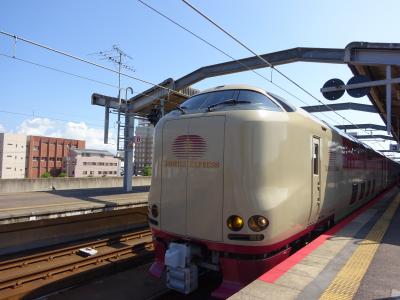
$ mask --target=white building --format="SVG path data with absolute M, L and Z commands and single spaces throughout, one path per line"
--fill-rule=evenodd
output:
M 111 153 L 107 151 L 103 150 L 85 149 L 73 149 L 75 150 L 70 150 L 69 155 L 64 159 L 63 164 L 63 171 L 66 172 L 68 177 L 97 177 L 120 176 L 120 160 Z
M 20 134 L 4 133 L 0 133 L 0 179 L 21 178 L 25 178 L 26 158 L 26 151 L 27 139 L 26 135 Z
M 146 166 L 152 167 L 152 163 L 153 153 L 152 154 L 154 128 L 152 124 L 146 123 L 142 123 L 137 126 L 135 131 L 135 135 L 138 141 L 135 143 L 134 160 L 134 174 L 140 174 L 143 172 L 143 168 Z

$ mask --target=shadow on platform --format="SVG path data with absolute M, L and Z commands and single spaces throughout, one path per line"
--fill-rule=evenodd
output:
M 103 188 L 83 189 L 61 190 L 46 191 L 46 193 L 60 197 L 67 198 L 73 198 L 93 203 L 102 204 L 108 206 L 117 206 L 119 203 L 108 200 L 95 198 L 97 197 L 117 195 L 131 195 L 136 193 L 140 193 L 149 192 L 150 186 L 135 186 L 131 192 L 125 192 L 122 187 L 118 188 L 113 187 L 111 188 Z

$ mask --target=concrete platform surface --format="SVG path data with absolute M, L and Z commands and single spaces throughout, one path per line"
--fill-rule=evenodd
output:
M 357 213 L 347 218 L 303 248 L 234 295 L 230 299 L 303 299 L 400 299 L 400 194 L 398 188 L 394 188 L 372 202 Z
M 135 186 L 132 192 L 128 193 L 124 192 L 122 188 L 107 188 L 85 189 L 39 192 L 13 193 L 4 193 L 0 194 L 0 224 L 8 224 L 54 218 L 74 216 L 84 214 L 130 208 L 140 206 L 147 205 L 147 199 L 149 186 Z

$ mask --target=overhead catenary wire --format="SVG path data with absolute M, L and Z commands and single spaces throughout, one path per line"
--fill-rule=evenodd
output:
M 137 1 L 156 13 L 169 21 L 182 29 L 193 36 L 224 55 L 228 57 L 233 61 L 237 62 L 244 67 L 255 74 L 259 76 L 268 82 L 289 95 L 299 101 L 305 105 L 311 105 L 300 98 L 284 88 L 276 83 L 271 80 L 273 79 L 268 78 L 255 70 L 251 68 L 225 51 L 210 42 L 198 34 L 189 29 L 173 19 L 152 6 L 145 2 L 141 0 L 137 0 Z M 331 118 L 331 117 L 322 112 L 320 113 L 333 122 L 337 122 L 338 121 Z
M 254 55 L 267 65 L 269 67 L 276 71 L 279 74 L 288 80 L 310 96 L 321 104 L 325 106 L 342 118 L 352 124 L 351 121 L 348 120 L 340 114 L 338 113 L 326 104 L 313 95 L 300 85 L 286 75 L 257 53 L 247 46 L 234 36 L 227 31 L 214 21 L 186 0 L 180 0 L 183 2 L 213 25 L 227 35 L 236 42 Z
M 187 0 L 180 0 L 184 3 L 198 14 L 208 21 L 210 23 L 216 27 L 221 31 L 247 50 L 257 57 L 269 67 L 275 71 L 286 79 L 318 102 L 326 107 L 337 115 L 356 127 L 360 130 L 367 132 L 356 125 L 339 113 L 323 102 L 295 81 L 274 66 L 273 65 L 242 42 L 205 14 L 193 5 Z
M 6 32 L 0 30 L 0 34 L 2 34 L 15 39 L 15 41 L 22 41 L 29 44 L 63 55 L 68 57 L 112 72 L 118 74 L 119 72 L 110 68 L 101 65 L 84 59 L 61 50 L 55 49 L 37 42 L 29 40 L 25 38 Z M 121 75 L 147 84 L 152 85 L 171 92 L 181 95 L 185 97 L 189 97 L 190 96 L 181 92 L 159 85 L 140 78 L 123 73 L 120 73 Z M 284 89 L 264 76 L 260 74 L 254 70 L 250 70 L 252 71 L 294 97 L 303 103 L 309 105 L 299 98 Z M 114 87 L 114 85 L 103 83 L 99 81 L 90 79 L 83 76 L 78 75 L 70 73 L 69 75 L 83 78 L 91 81 L 96 82 Z M 23 61 L 40 66 L 40 64 L 35 63 L 15 57 L 15 52 L 13 56 L 2 54 L 5 56 Z M 222 50 L 214 46 L 214 48 L 223 53 L 232 59 L 236 61 L 238 60 L 228 54 Z M 208 42 L 204 39 L 197 35 L 193 33 L 197 38 L 202 39 L 206 43 L 212 46 L 212 44 Z M 63 71 L 53 68 L 54 71 L 64 72 L 63 73 L 67 74 L 70 72 Z M 174 23 L 176 24 L 189 32 L 189 31 L 182 26 L 175 22 Z M 151 96 L 144 93 L 135 93 L 147 96 Z M 164 15 L 163 16 L 167 18 L 173 22 L 173 20 Z M 46 68 L 51 69 L 53 67 L 42 66 Z M 171 103 L 178 105 L 179 104 L 166 100 Z M 152 98 L 159 100 L 156 96 Z M 154 9 L 147 5 L 147 6 L 155 11 Z M 241 63 L 241 64 L 250 69 L 242 63 Z M 145 4 L 144 2 L 140 1 L 141 3 Z
M 71 120 L 56 118 L 42 115 L 32 114 L 17 112 L 14 111 L 0 110 L 0 113 L 16 115 L 25 116 L 33 118 L 39 118 L 46 119 L 68 123 L 68 122 L 75 123 L 79 123 L 83 121 L 80 121 Z M 93 126 L 96 127 L 104 127 L 104 126 L 99 124 L 89 123 L 83 122 L 87 125 Z
M 0 30 L 0 34 L 6 35 L 6 36 L 14 38 L 15 42 L 19 40 L 32 45 L 54 52 L 93 66 L 130 78 L 165 90 L 169 93 L 174 93 L 186 97 L 190 97 L 190 95 L 187 95 L 179 91 L 156 84 L 138 77 L 129 75 L 112 69 L 90 61 L 84 59 L 74 55 L 68 53 L 64 51 L 58 50 L 34 41 L 29 40 L 25 38 L 6 32 Z M 51 67 L 46 66 L 25 60 L 17 58 L 15 52 L 15 46 L 14 49 L 14 56 L 2 55 L 23 61 L 27 63 L 35 64 L 39 66 L 61 72 L 73 76 L 78 77 L 99 83 L 101 82 L 96 80 L 90 79 L 84 76 L 77 75 L 69 72 L 64 71 Z M 160 101 L 160 99 L 151 95 L 145 93 L 141 93 L 134 91 L 138 95 L 142 95 L 150 97 L 156 100 Z M 163 100 L 178 106 L 179 104 L 169 100 Z M 110 84 L 106 83 L 102 83 L 111 86 L 115 86 Z
M 0 52 L 0 56 L 2 56 L 10 59 L 15 60 L 32 65 L 46 69 L 58 72 L 67 75 L 86 80 L 93 82 L 111 87 L 118 89 L 117 85 L 112 84 L 102 81 L 81 75 L 50 66 L 35 62 L 25 59 L 20 58 L 15 56 L 11 56 Z M 149 97 L 154 99 L 160 101 L 160 99 L 154 96 L 133 90 L 134 95 L 141 95 Z M 168 100 L 163 100 L 175 105 L 179 105 L 178 103 Z M 47 117 L 47 118 L 62 121 L 66 121 L 64 120 L 52 118 Z M 94 126 L 105 127 L 102 125 L 96 125 Z M 7 112 L 5 111 L 0 111 L 1 112 Z M 85 124 L 89 124 L 91 123 L 87 123 Z M 22 114 L 25 115 L 27 114 Z M 27 115 L 30 116 L 32 115 Z
M 82 58 L 77 56 L 48 46 L 13 34 L 0 30 L 0 34 L 13 38 L 16 40 L 24 42 L 41 48 L 70 58 L 90 65 L 94 66 L 98 68 L 118 74 L 118 71 L 108 67 L 99 64 Z M 144 79 L 121 72 L 120 74 L 125 77 L 150 85 L 155 86 L 168 91 L 181 95 L 185 97 L 189 97 L 190 96 L 181 92 L 156 84 Z
M 21 41 L 47 50 L 76 60 L 84 63 L 115 73 L 119 72 L 107 67 L 87 60 L 72 54 L 68 53 L 64 51 L 58 50 L 37 42 L 29 40 L 25 38 L 0 30 L 0 34 L 13 38 L 15 42 L 17 41 Z M 189 97 L 190 96 L 183 93 L 161 85 L 153 83 L 144 79 L 138 77 L 123 73 L 121 73 L 122 76 L 130 78 L 134 80 L 154 86 L 165 90 L 171 92 L 181 95 L 185 97 Z M 326 106 L 336 114 L 351 124 L 356 125 L 335 111 L 327 105 L 321 101 L 285 75 L 284 77 L 296 84 L 296 85 L 315 99 L 320 103 Z M 273 69 L 283 76 L 281 72 L 272 66 Z M 181 0 L 191 6 L 193 6 L 185 0 Z M 261 57 L 257 55 L 260 58 L 264 60 L 267 64 L 272 65 L 269 63 Z M 303 101 L 295 96 L 293 96 L 301 101 Z M 243 44 L 247 50 L 248 47 Z M 149 96 L 144 93 L 140 93 L 147 96 Z M 15 46 L 13 50 L 15 51 Z M 154 97 L 158 100 L 158 98 Z M 168 101 L 172 103 L 174 102 Z M 15 52 L 14 56 L 15 59 Z
M 289 91 L 253 69 L 252 69 L 225 51 L 210 42 L 196 33 L 174 20 L 170 17 L 153 7 L 147 3 L 141 0 L 136 0 L 156 13 L 169 21 L 203 42 L 231 59 L 232 60 L 237 62 L 244 67 L 267 81 L 289 95 L 302 103 L 306 105 L 311 105 L 294 94 Z M 320 103 L 329 108 L 331 111 L 336 113 L 341 119 L 345 120 L 349 123 L 355 125 L 345 117 L 335 111 L 327 105 L 314 97 L 313 97 Z M 320 114 L 329 119 L 335 123 L 339 122 L 323 112 L 319 112 Z M 272 66 L 268 61 L 264 60 L 264 62 L 270 66 L 276 71 L 282 73 Z M 252 51 L 253 54 L 262 59 L 264 59 L 256 53 Z M 243 44 L 247 49 L 252 50 Z M 242 45 L 242 43 L 239 40 L 238 42 Z
M 225 51 L 213 44 L 207 40 L 181 24 L 174 20 L 170 17 L 153 7 L 147 3 L 141 0 L 136 0 L 156 13 L 169 21 L 203 42 L 216 50 L 221 53 L 240 64 L 257 75 L 261 77 L 289 95 L 306 105 L 310 105 L 300 98 L 261 74 L 253 69 L 249 68 L 249 67 L 232 56 Z M 221 27 L 217 24 L 215 25 L 230 36 L 241 45 L 258 57 L 260 59 L 264 61 L 267 65 L 300 88 L 311 96 L 320 103 L 329 108 L 333 112 L 337 114 L 342 119 L 353 125 L 356 125 L 343 116 L 335 111 L 330 107 L 326 104 L 321 101 L 288 77 L 266 60 L 252 50 L 233 36 L 231 35 Z M 323 112 L 319 113 L 334 122 L 338 121 L 331 118 L 331 117 Z M 209 21 L 213 22 L 212 20 Z
M 118 89 L 119 87 L 116 85 L 95 79 L 85 76 L 74 73 L 50 66 L 35 62 L 15 56 L 8 55 L 4 53 L 0 53 L 0 56 L 26 63 L 32 65 L 54 71 L 67 75 L 100 84 L 114 88 Z M 309 104 L 305 102 L 296 96 L 292 94 L 288 91 L 276 84 L 270 81 L 270 82 L 278 87 L 282 90 L 296 98 L 304 104 L 309 105 Z M 146 96 L 155 99 L 153 100 L 161 101 L 160 99 L 154 96 L 144 93 L 133 90 L 134 94 Z M 255 71 L 250 69 L 245 64 L 241 63 L 244 66 L 258 75 L 265 79 L 269 81 L 269 79 Z M 168 99 L 163 100 L 177 106 L 180 105 L 179 104 Z M 236 59 L 216 47 L 213 48 L 217 49 L 222 52 L 229 57 L 234 60 Z M 46 117 L 50 119 L 61 121 L 66 121 L 59 119 Z M 328 116 L 325 116 L 334 121 L 336 121 Z M 207 44 L 212 45 L 205 40 L 204 40 Z M 99 127 L 101 125 L 94 125 Z M 6 111 L 0 111 L 1 113 Z M 153 7 L 152 9 L 156 11 Z M 141 2 L 143 1 L 137 0 Z M 23 114 L 21 115 L 27 115 Z
M 0 53 L 0 57 L 1 56 L 8 58 L 13 59 L 29 64 L 39 67 L 55 71 L 61 73 L 71 76 L 79 78 L 100 84 L 118 89 L 118 86 L 108 83 L 98 80 L 94 79 L 81 75 L 66 71 L 53 67 L 42 64 L 28 60 L 14 56 L 8 55 L 4 53 Z

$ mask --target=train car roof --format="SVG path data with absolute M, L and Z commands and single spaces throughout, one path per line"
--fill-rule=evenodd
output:
M 323 121 L 331 130 L 344 137 L 354 142 L 363 146 L 363 147 L 368 149 L 374 152 L 379 155 L 384 157 L 388 159 L 390 159 L 378 151 L 377 151 L 367 144 L 358 139 L 354 136 L 349 134 L 344 131 L 333 126 L 324 121 Z

